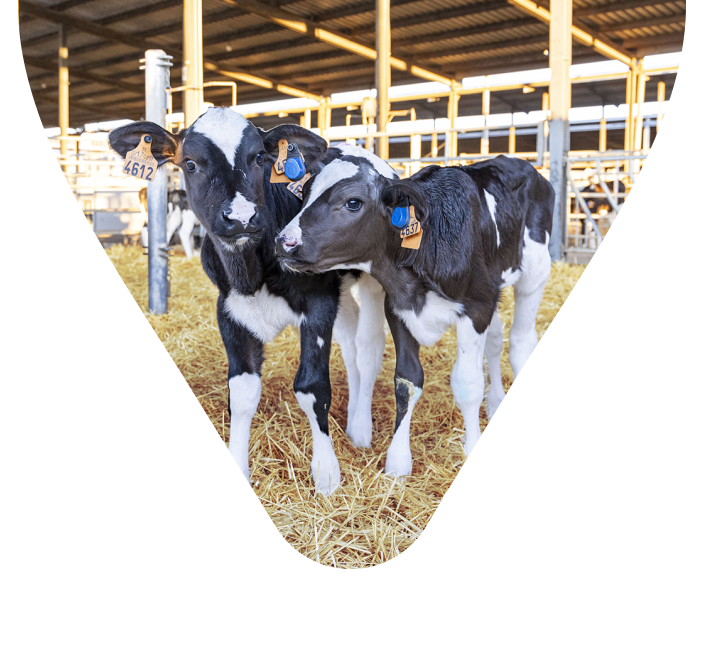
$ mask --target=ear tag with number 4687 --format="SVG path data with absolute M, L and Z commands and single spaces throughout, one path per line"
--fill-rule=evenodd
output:
M 155 176 L 158 164 L 151 152 L 151 148 L 152 136 L 144 134 L 138 146 L 126 154 L 125 163 L 123 169 L 123 173 L 140 179 L 151 181 L 155 180 Z

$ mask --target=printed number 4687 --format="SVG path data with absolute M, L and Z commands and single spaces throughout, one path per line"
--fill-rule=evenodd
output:
M 152 181 L 151 176 L 154 171 L 152 167 L 148 167 L 148 174 L 146 178 L 145 176 L 146 164 L 140 165 L 137 161 L 132 163 L 132 166 L 130 160 L 123 169 L 124 173 L 129 174 L 133 176 L 138 176 L 141 178 L 145 178 Z

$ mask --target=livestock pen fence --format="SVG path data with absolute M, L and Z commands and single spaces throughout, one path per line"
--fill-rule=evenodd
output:
M 647 154 L 646 150 L 616 151 L 574 151 L 566 158 L 567 198 L 565 229 L 563 236 L 565 258 L 571 262 L 586 262 L 597 248 L 618 214 L 641 169 Z M 49 139 L 71 189 L 98 238 L 105 240 L 122 238 L 126 241 L 137 241 L 146 218 L 140 207 L 138 192 L 146 183 L 122 173 L 123 162 L 108 146 L 105 134 L 86 134 L 68 136 L 67 155 L 61 156 L 58 137 Z M 449 129 L 386 132 L 391 143 L 408 142 L 411 154 L 408 158 L 390 158 L 389 163 L 405 178 L 427 164 L 450 165 L 464 165 L 491 158 L 491 154 L 445 156 L 451 152 L 451 139 L 463 136 L 514 137 L 514 125 L 502 125 L 491 127 L 472 126 Z M 540 147 L 538 151 L 506 153 L 531 162 L 545 177 L 549 178 L 548 155 L 544 146 L 548 124 L 544 120 L 533 127 Z M 354 129 L 342 139 L 342 128 L 337 128 L 337 141 L 372 147 L 372 141 L 383 134 L 375 132 L 363 134 Z M 177 167 L 168 171 L 170 188 L 179 188 L 181 180 Z M 589 208 L 589 198 L 605 207 L 599 212 Z M 427 153 L 422 153 L 422 143 L 430 143 Z M 596 187 L 589 189 L 591 181 Z

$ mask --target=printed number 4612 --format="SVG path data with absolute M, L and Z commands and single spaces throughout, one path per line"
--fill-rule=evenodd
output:
M 147 180 L 152 180 L 151 176 L 154 170 L 151 166 L 147 168 L 149 174 L 145 176 L 146 164 L 140 165 L 137 161 L 131 163 L 129 160 L 126 165 L 123 169 L 124 173 L 134 176 L 138 176 Z

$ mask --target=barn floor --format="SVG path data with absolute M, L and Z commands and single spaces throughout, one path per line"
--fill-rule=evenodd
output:
M 390 335 L 387 344 L 383 370 L 378 379 L 373 407 L 374 431 L 372 450 L 353 449 L 346 437 L 347 381 L 338 345 L 334 345 L 331 362 L 332 404 L 330 414 L 330 428 L 344 483 L 332 498 L 315 497 L 309 474 L 311 444 L 308 423 L 297 403 L 291 386 L 298 366 L 299 337 L 290 327 L 266 347 L 261 404 L 252 424 L 250 456 L 253 487 L 274 523 L 289 544 L 314 561 L 341 568 L 360 568 L 379 564 L 405 551 L 421 533 L 462 465 L 463 418 L 455 406 L 449 382 L 456 351 L 454 331 L 450 330 L 436 346 L 422 349 L 421 357 L 427 381 L 412 420 L 413 475 L 403 484 L 383 474 L 386 450 L 392 432 L 395 410 L 393 383 L 394 351 Z M 141 247 L 116 245 L 107 250 L 108 255 L 195 394 L 223 440 L 228 442 L 227 363 L 216 322 L 215 309 L 216 291 L 202 271 L 199 256 L 189 261 L 178 252 L 171 260 L 171 286 L 170 313 L 160 316 L 147 314 L 147 259 Z M 555 262 L 536 323 L 539 336 L 543 334 L 586 267 Z M 503 295 L 500 312 L 507 336 L 513 313 L 513 294 L 509 288 Z M 506 390 L 512 382 L 505 339 L 502 371 Z M 484 405 L 481 411 L 481 428 L 487 424 Z

